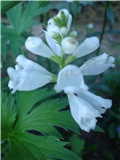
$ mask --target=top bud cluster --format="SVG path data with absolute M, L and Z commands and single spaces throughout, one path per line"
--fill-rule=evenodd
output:
M 82 44 L 79 44 L 77 40 L 75 39 L 77 36 L 77 31 L 70 31 L 72 21 L 72 17 L 70 13 L 69 13 L 67 9 L 63 9 L 59 11 L 59 12 L 55 17 L 50 19 L 48 22 L 47 27 L 47 31 L 44 31 L 46 40 L 50 48 L 39 38 L 37 37 L 28 37 L 28 38 L 25 44 L 26 48 L 33 53 L 44 57 L 49 58 L 59 64 L 60 68 L 62 68 L 69 63 L 75 59 L 81 57 L 90 53 L 97 49 L 99 46 L 99 41 L 97 37 L 87 38 L 86 38 Z M 69 55 L 65 61 L 65 58 L 63 63 L 63 59 L 65 54 Z

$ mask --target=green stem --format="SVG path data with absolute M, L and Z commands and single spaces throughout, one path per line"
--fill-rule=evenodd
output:
M 100 54 L 99 53 L 102 41 L 105 31 L 106 24 L 107 18 L 107 12 L 108 2 L 106 2 L 105 7 L 104 15 L 104 19 L 102 29 L 100 36 L 100 45 L 96 52 L 96 55 Z
M 65 63 L 64 54 L 61 59 L 61 64 L 59 65 L 61 70 L 63 68 L 65 67 Z

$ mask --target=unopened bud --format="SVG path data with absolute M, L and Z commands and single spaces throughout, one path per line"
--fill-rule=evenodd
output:
M 63 39 L 61 43 L 62 47 L 62 48 L 66 54 L 70 54 L 74 52 L 78 46 L 78 43 L 76 39 L 71 37 L 67 37 Z
M 71 37 L 75 37 L 73 38 L 77 37 L 78 34 L 77 31 L 72 31 L 69 36 Z
M 66 27 L 62 27 L 60 31 L 63 36 L 65 36 L 67 33 L 67 28 Z

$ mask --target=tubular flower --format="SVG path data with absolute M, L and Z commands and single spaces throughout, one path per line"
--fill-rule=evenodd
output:
M 52 74 L 43 67 L 36 63 L 26 58 L 22 55 L 19 55 L 16 60 L 17 65 L 16 63 L 15 69 L 11 67 L 10 66 L 7 70 L 7 72 L 10 78 L 9 84 L 8 85 L 11 90 L 12 88 L 12 93 L 15 93 L 16 90 L 24 91 L 28 91 L 36 89 L 45 85 L 51 81 L 52 79 L 53 74 Z
M 103 54 L 95 57 L 85 62 L 80 68 L 81 73 L 84 75 L 96 75 L 101 73 L 108 69 L 110 67 L 115 67 L 114 61 L 115 63 L 115 58 L 111 56 L 107 55 L 109 54 L 103 53 Z
M 105 99 L 92 93 L 88 91 L 88 87 L 87 86 L 84 82 L 83 76 L 79 68 L 79 67 L 72 65 L 68 65 L 59 72 L 58 76 L 57 83 L 55 86 L 55 90 L 59 93 L 62 89 L 65 92 L 68 98 L 71 113 L 75 121 L 77 122 L 81 129 L 87 132 L 91 131 L 90 130 L 95 128 L 97 120 L 96 118 L 99 117 L 101 117 L 101 114 L 105 112 L 106 110 L 112 106 L 112 104 L 111 100 L 107 99 Z
M 43 42 L 41 38 L 37 37 L 28 37 L 25 43 L 25 47 L 31 52 L 37 55 L 44 56 L 42 57 L 51 58 L 53 56 L 54 56 L 55 53 Z
M 77 58 L 84 56 L 96 50 L 99 46 L 99 39 L 96 37 L 92 37 L 90 38 L 86 38 L 82 43 L 82 45 L 81 43 L 75 51 L 74 50 L 73 56 Z
M 51 48 L 51 49 L 43 42 L 41 38 L 37 37 L 28 37 L 25 43 L 25 47 L 31 52 L 37 55 L 38 55 L 48 58 L 54 57 L 56 55 L 60 57 L 62 56 L 63 52 L 61 46 L 57 43 L 56 42 L 56 41 L 45 32 L 45 34 L 47 42 Z
M 63 53 L 62 48 L 55 39 L 52 38 L 48 33 L 49 32 L 44 31 L 45 33 L 45 37 L 48 44 L 53 51 L 57 56 L 62 57 Z

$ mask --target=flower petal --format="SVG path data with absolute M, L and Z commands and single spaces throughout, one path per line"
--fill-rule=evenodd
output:
M 38 37 L 28 37 L 25 43 L 26 48 L 31 52 L 37 55 L 38 55 L 48 58 L 52 58 L 50 57 L 54 56 L 54 54 L 50 48 L 42 41 L 43 40 Z
M 53 74 L 48 71 L 43 67 L 40 65 L 36 63 L 31 60 L 28 59 L 22 55 L 19 55 L 16 59 L 17 65 L 15 66 L 19 71 L 19 68 L 24 69 L 28 71 L 28 70 L 31 71 L 42 73 L 47 75 L 52 76 Z
M 94 129 L 97 121 L 96 118 L 98 115 L 98 111 L 93 108 L 92 107 L 91 105 L 84 100 L 79 97 L 75 96 L 74 94 L 70 94 L 69 96 L 68 94 L 68 99 L 70 106 L 70 110 L 73 117 L 80 127 L 81 129 L 87 132 L 88 132 L 92 129 Z
M 66 54 L 70 54 L 74 52 L 78 46 L 78 43 L 76 39 L 72 37 L 67 37 L 63 38 L 63 39 L 61 43 L 62 47 L 62 48 Z
M 105 99 L 92 93 L 88 91 L 82 90 L 80 90 L 78 94 L 77 92 L 77 95 L 86 101 L 90 104 L 91 104 L 91 106 L 95 108 L 97 111 L 98 109 L 98 111 L 100 115 L 106 111 L 106 109 L 110 108 L 112 105 L 112 101 L 108 99 Z
M 17 90 L 24 91 L 28 91 L 36 89 L 43 86 L 48 83 L 52 80 L 52 77 L 48 75 L 39 73 L 40 72 L 34 71 L 27 71 L 23 69 L 24 70 L 16 70 L 8 68 L 8 73 L 11 77 L 12 74 L 12 80 L 10 80 L 9 85 L 10 89 L 13 89 L 13 93 L 14 92 Z
M 53 19 L 52 18 L 48 21 L 47 30 L 48 34 L 51 36 L 55 33 L 61 34 L 60 33 L 60 29 L 55 23 Z
M 96 50 L 99 46 L 99 39 L 96 37 L 92 37 L 90 38 L 86 38 L 83 42 L 76 50 L 73 54 L 76 58 L 78 58 L 86 55 Z
M 80 72 L 78 67 L 73 65 L 69 65 L 65 67 L 59 72 L 57 82 L 57 84 L 55 88 L 56 91 L 59 92 L 62 90 L 63 90 L 68 93 L 69 91 L 71 94 L 71 91 L 76 91 L 80 89 L 81 87 L 82 85 L 83 87 L 83 78 L 81 73 Z
M 110 58 L 108 54 L 105 53 L 101 55 L 93 58 L 85 62 L 80 68 L 81 73 L 84 75 L 96 75 L 101 73 L 108 69 L 110 67 L 115 67 L 114 62 L 115 61 L 114 57 L 110 56 Z
M 16 60 L 17 62 L 16 69 L 9 67 L 7 70 L 7 72 L 10 78 L 9 84 L 8 85 L 10 89 L 13 89 L 12 93 L 13 93 L 17 90 L 26 91 L 33 90 L 43 86 L 51 81 L 52 79 L 53 74 L 52 74 L 45 69 L 45 68 L 30 60 L 29 60 L 22 55 L 19 55 Z
M 56 42 L 56 40 L 51 37 L 48 32 L 44 31 L 45 33 L 45 37 L 48 44 L 53 51 L 54 53 L 60 57 L 62 57 L 63 53 L 61 46 Z

